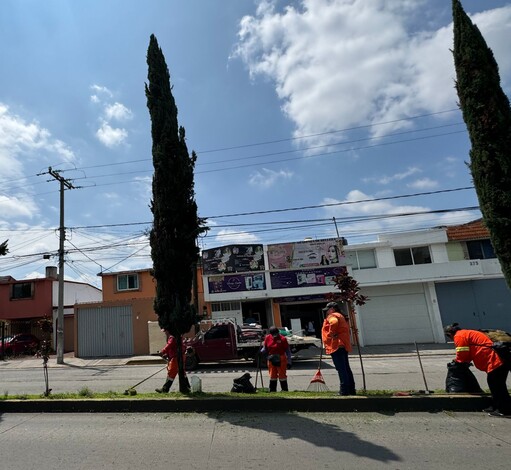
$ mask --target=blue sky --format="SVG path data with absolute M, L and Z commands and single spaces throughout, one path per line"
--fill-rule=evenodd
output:
M 147 78 L 146 54 L 150 35 L 154 32 L 166 58 L 181 123 L 186 129 L 189 150 L 198 152 L 195 183 L 200 216 L 209 218 L 211 230 L 200 242 L 201 249 L 235 243 L 274 243 L 335 236 L 334 216 L 341 234 L 352 244 L 375 240 L 377 234 L 463 223 L 479 217 L 477 198 L 472 186 L 467 166 L 469 143 L 455 95 L 450 2 L 442 0 L 313 0 L 291 1 L 217 0 L 107 0 L 68 1 L 62 0 L 1 0 L 0 5 L 0 206 L 0 240 L 9 239 L 10 253 L 0 261 L 0 274 L 21 279 L 43 275 L 45 266 L 57 264 L 59 209 L 58 183 L 45 173 L 50 166 L 78 188 L 65 192 L 66 278 L 99 284 L 98 273 L 151 266 L 146 232 L 152 219 L 149 209 L 152 171 L 150 121 L 143 88 Z M 464 0 L 463 4 L 481 30 L 499 63 L 503 88 L 509 96 L 511 88 L 511 2 Z M 422 214 L 400 218 L 395 215 L 418 212 Z

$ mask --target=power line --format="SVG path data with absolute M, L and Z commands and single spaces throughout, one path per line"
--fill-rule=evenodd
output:
M 474 189 L 473 185 L 468 187 L 464 187 L 449 189 L 402 195 L 382 197 L 378 198 L 358 200 L 359 201 L 346 201 L 342 202 L 317 205 L 304 206 L 292 208 L 268 210 L 264 211 L 256 211 L 224 215 L 210 216 L 206 217 L 206 219 L 214 219 L 228 217 L 232 217 L 273 213 L 302 210 L 347 205 L 382 201 L 387 200 L 392 200 L 404 198 L 453 192 L 471 189 Z
M 341 129 L 329 131 L 290 138 L 274 140 L 228 147 L 212 149 L 200 151 L 196 151 L 197 154 L 211 153 L 216 152 L 264 145 L 298 140 L 336 133 L 369 128 L 381 125 L 385 125 L 400 122 L 426 117 L 448 113 L 455 111 L 459 111 L 459 108 L 454 108 L 452 109 L 431 113 L 383 122 L 364 125 Z

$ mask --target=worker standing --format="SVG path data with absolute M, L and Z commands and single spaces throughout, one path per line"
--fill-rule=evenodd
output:
M 268 354 L 268 359 L 267 363 L 268 367 L 270 380 L 269 385 L 269 392 L 277 392 L 277 381 L 280 381 L 280 384 L 282 391 L 288 391 L 287 370 L 292 366 L 290 348 L 286 338 L 280 334 L 278 327 L 272 326 L 269 330 L 269 334 L 265 337 L 261 351 Z
M 347 396 L 356 394 L 355 384 L 353 374 L 349 364 L 348 353 L 352 350 L 349 325 L 336 302 L 329 302 L 323 310 L 325 317 L 322 328 L 322 340 L 327 354 L 330 354 L 340 379 L 340 395 Z
M 175 337 L 170 334 L 167 330 L 163 330 L 167 336 L 167 342 L 164 348 L 160 352 L 161 356 L 168 361 L 167 366 L 167 377 L 166 381 L 162 387 L 155 390 L 156 392 L 161 393 L 168 393 L 171 387 L 174 380 L 178 373 L 177 344 Z M 184 353 L 183 355 L 183 362 L 184 360 Z
M 456 348 L 456 362 L 465 363 L 473 362 L 476 368 L 487 373 L 487 381 L 493 400 L 493 406 L 483 411 L 487 411 L 489 416 L 511 418 L 511 399 L 507 387 L 506 382 L 510 367 L 499 356 L 492 347 L 494 343 L 490 338 L 480 331 L 464 329 L 460 328 L 458 323 L 454 323 L 444 328 L 444 332 L 447 337 L 453 340 Z

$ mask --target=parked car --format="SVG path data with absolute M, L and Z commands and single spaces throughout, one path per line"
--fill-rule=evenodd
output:
M 0 337 L 0 353 L 7 355 L 35 354 L 39 347 L 40 341 L 37 337 L 32 334 L 16 334 L 16 335 L 7 337 L 5 338 L 3 344 Z

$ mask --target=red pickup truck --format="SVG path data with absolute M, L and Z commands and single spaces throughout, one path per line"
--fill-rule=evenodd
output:
M 238 360 L 242 359 L 256 361 L 265 332 L 261 327 L 239 327 L 231 319 L 208 322 L 202 322 L 201 331 L 193 338 L 186 340 L 186 370 L 194 370 L 202 363 L 215 362 L 229 360 Z M 320 339 L 290 335 L 286 337 L 293 353 L 314 346 L 320 347 Z M 203 332 L 204 325 L 211 326 Z

